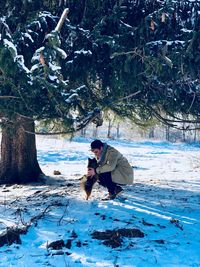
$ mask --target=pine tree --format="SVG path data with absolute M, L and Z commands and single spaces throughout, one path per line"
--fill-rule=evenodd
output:
M 103 109 L 111 109 L 120 116 L 132 118 L 139 123 L 146 123 L 154 117 L 164 121 L 169 125 L 176 124 L 182 121 L 183 114 L 187 117 L 186 121 L 199 120 L 200 108 L 200 95 L 199 78 L 200 54 L 199 47 L 200 5 L 199 1 L 179 0 L 175 1 L 159 0 L 114 0 L 54 1 L 7 0 L 0 3 L 0 75 L 0 115 L 2 127 L 1 163 L 0 182 L 29 182 L 37 179 L 41 171 L 37 162 L 34 131 L 34 121 L 49 121 L 58 123 L 62 128 L 63 132 L 71 132 L 81 129 L 91 121 L 101 124 L 100 114 Z M 68 18 L 60 31 L 54 30 L 65 7 L 70 9 Z M 28 159 L 28 150 L 33 157 Z
M 25 23 L 21 24 L 21 15 L 14 20 L 20 23 L 16 26 L 9 19 L 0 21 L 0 81 L 1 85 L 0 90 L 0 98 L 1 104 L 0 108 L 2 131 L 1 158 L 0 179 L 1 183 L 16 183 L 36 181 L 41 172 L 37 159 L 35 141 L 35 131 L 34 120 L 43 120 L 59 121 L 63 127 L 63 131 L 71 133 L 84 127 L 88 122 L 93 121 L 97 124 L 101 123 L 101 116 L 100 111 L 95 105 L 92 100 L 90 92 L 86 85 L 81 80 L 71 82 L 64 77 L 64 61 L 67 55 L 61 47 L 60 32 L 55 30 L 59 17 L 55 16 L 48 12 L 40 12 L 33 16 L 30 11 L 31 17 L 24 17 Z

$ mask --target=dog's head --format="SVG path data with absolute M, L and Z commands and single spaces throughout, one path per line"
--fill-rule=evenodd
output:
M 88 159 L 88 164 L 87 168 L 90 169 L 91 168 L 96 169 L 98 166 L 97 161 L 94 157 L 93 159 L 89 158 Z

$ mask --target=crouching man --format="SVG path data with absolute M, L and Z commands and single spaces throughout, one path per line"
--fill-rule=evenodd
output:
M 99 177 L 99 183 L 108 189 L 108 196 L 103 200 L 112 200 L 123 191 L 121 185 L 133 184 L 133 169 L 126 158 L 115 148 L 99 140 L 94 140 L 91 144 L 91 150 L 94 154 L 96 158 L 98 165 L 97 169 L 89 169 L 87 175 L 92 177 L 96 172 Z

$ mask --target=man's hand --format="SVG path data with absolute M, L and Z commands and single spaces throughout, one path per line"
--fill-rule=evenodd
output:
M 88 168 L 87 176 L 94 176 L 95 174 L 95 169 L 93 168 Z

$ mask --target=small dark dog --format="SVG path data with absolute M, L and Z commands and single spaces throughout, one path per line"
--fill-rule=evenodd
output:
M 97 182 L 98 178 L 98 174 L 93 175 L 95 176 L 90 176 L 84 175 L 81 179 L 81 186 L 85 192 L 86 194 L 86 200 L 88 200 L 91 194 L 92 190 L 93 187 L 96 182 Z M 97 162 L 95 158 L 92 159 L 88 158 L 88 167 L 87 165 L 88 170 L 92 168 L 95 169 L 99 166 L 98 165 Z

